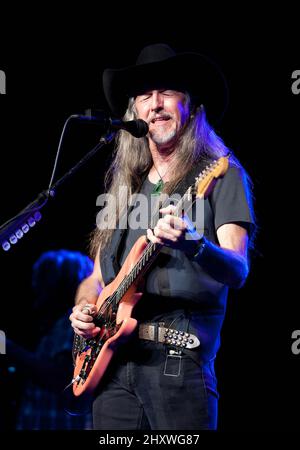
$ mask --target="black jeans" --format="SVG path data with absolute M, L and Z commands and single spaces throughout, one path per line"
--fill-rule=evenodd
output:
M 94 429 L 102 430 L 214 430 L 217 426 L 217 413 L 218 395 L 216 391 L 216 382 L 212 364 L 203 366 L 184 354 L 180 356 L 170 355 L 170 351 L 163 345 L 148 341 L 140 341 L 133 350 L 125 347 L 116 354 L 101 382 L 93 404 L 93 413 Z

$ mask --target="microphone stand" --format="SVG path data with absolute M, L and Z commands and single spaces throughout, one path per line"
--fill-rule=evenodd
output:
M 25 234 L 40 220 L 42 216 L 40 211 L 48 202 L 49 198 L 55 198 L 57 188 L 63 184 L 68 179 L 72 176 L 88 161 L 105 145 L 109 144 L 113 139 L 115 135 L 115 132 L 108 132 L 106 135 L 101 137 L 99 143 L 91 150 L 74 166 L 52 185 L 50 188 L 45 190 L 40 193 L 35 200 L 28 205 L 16 215 L 0 226 L 0 243 L 3 250 L 8 251 L 12 245 L 16 244 L 23 236 Z

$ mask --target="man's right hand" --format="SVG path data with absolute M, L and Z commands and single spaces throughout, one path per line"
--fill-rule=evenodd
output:
M 95 304 L 89 303 L 85 300 L 81 300 L 76 306 L 74 306 L 71 314 L 69 318 L 71 322 L 71 326 L 73 327 L 75 333 L 84 338 L 84 339 L 88 339 L 96 336 L 99 332 L 100 328 L 95 326 L 93 322 L 93 317 L 97 312 L 97 308 Z

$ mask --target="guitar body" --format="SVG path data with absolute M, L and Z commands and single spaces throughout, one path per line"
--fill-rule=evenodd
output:
M 77 335 L 75 339 L 79 342 L 84 351 L 79 351 L 76 356 L 74 371 L 73 393 L 78 396 L 85 392 L 90 393 L 96 388 L 112 358 L 117 347 L 128 339 L 135 329 L 137 325 L 137 321 L 131 317 L 132 311 L 141 296 L 136 294 L 138 283 L 133 283 L 121 299 L 116 313 L 109 306 L 103 318 L 103 325 L 99 324 L 101 331 L 94 339 L 85 340 Z M 140 259 L 147 245 L 147 241 L 145 236 L 141 236 L 132 248 L 116 278 L 102 290 L 96 304 L 98 311 L 105 305 L 109 299 L 119 287 L 125 278 Z M 112 320 L 116 325 L 111 331 L 107 326 Z M 83 370 L 86 374 L 86 379 L 83 375 Z

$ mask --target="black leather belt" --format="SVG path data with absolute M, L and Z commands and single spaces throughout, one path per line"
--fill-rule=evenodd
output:
M 192 349 L 196 348 L 200 345 L 200 341 L 195 335 L 178 330 L 164 327 L 164 326 L 156 324 L 139 324 L 139 338 L 142 339 L 158 342 L 169 345 L 173 345 L 177 347 L 182 348 Z

